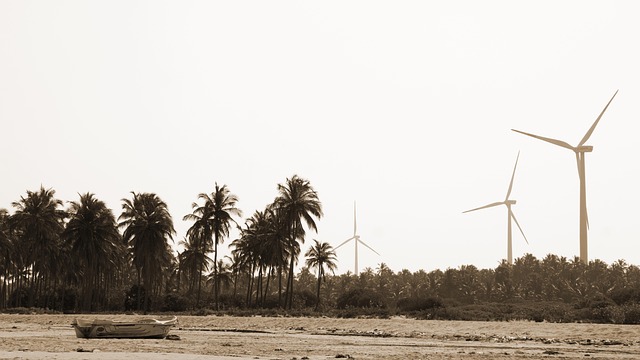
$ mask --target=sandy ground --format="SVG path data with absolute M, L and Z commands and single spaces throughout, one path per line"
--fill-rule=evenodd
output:
M 96 315 L 0 315 L 0 359 L 211 359 L 222 360 L 255 359 L 312 360 L 341 358 L 366 359 L 555 359 L 640 359 L 640 326 L 627 325 L 575 324 L 560 324 L 525 322 L 472 322 L 415 320 L 402 318 L 378 319 L 289 318 L 207 316 L 179 316 L 179 325 L 171 330 L 170 335 L 177 335 L 180 340 L 158 339 L 79 339 L 70 325 L 75 317 L 93 319 Z M 135 319 L 135 315 L 97 316 L 125 321 Z

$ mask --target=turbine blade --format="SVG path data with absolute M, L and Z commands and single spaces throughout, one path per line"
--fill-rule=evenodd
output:
M 336 247 L 333 249 L 336 250 L 345 244 L 349 242 L 349 241 L 354 239 L 356 237 L 352 237 L 346 240 Z
M 362 241 L 363 240 L 358 239 L 356 240 L 363 245 L 368 248 L 372 251 L 378 255 L 380 255 L 379 253 Z
M 517 165 L 519 157 L 520 152 L 518 152 L 512 175 L 507 194 L 505 198 L 505 202 L 509 199 L 510 193 L 511 193 L 515 175 Z
M 544 137 L 532 134 L 517 130 L 513 129 L 511 130 L 515 132 L 516 132 L 547 142 L 551 143 L 555 145 L 559 146 L 575 151 L 575 148 L 563 141 L 555 139 L 549 138 Z
M 510 215 L 516 224 L 521 233 L 525 240 L 528 245 L 529 243 L 523 231 L 514 214 L 510 209 Z
M 616 91 L 612 97 L 604 108 L 591 127 L 587 132 L 583 138 L 578 145 L 578 146 L 582 146 L 589 139 L 598 123 L 610 104 L 617 94 L 619 90 L 616 90 Z
M 505 203 L 503 202 L 496 202 L 480 207 L 465 211 L 462 212 L 465 213 L 466 213 L 478 210 L 492 207 L 502 205 Z

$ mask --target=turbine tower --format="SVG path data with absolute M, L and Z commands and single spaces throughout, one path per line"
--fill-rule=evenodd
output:
M 580 183 L 580 203 L 579 207 L 580 217 L 579 221 L 580 237 L 580 259 L 584 264 L 588 264 L 588 245 L 587 241 L 588 219 L 586 201 L 586 188 L 585 165 L 585 153 L 593 151 L 593 146 L 584 145 L 589 139 L 598 123 L 612 101 L 618 93 L 617 89 L 614 94 L 590 128 L 579 143 L 574 147 L 563 141 L 536 135 L 513 129 L 513 131 L 571 150 L 575 153 L 576 157 L 578 172 Z
M 357 277 L 358 273 L 358 243 L 360 243 L 378 255 L 380 254 L 361 240 L 359 235 L 357 235 L 356 214 L 356 204 L 354 200 L 354 231 L 353 236 L 346 240 L 333 249 L 336 250 L 345 244 L 354 239 L 355 251 L 355 260 L 354 273 Z
M 512 205 L 516 204 L 516 200 L 509 199 L 513 184 L 517 165 L 519 157 L 519 152 L 518 152 L 511 179 L 507 193 L 504 201 L 496 202 L 480 207 L 465 211 L 462 213 L 466 213 L 482 209 L 503 205 L 507 206 L 507 213 L 508 217 L 507 222 L 507 260 L 510 265 L 513 264 L 512 249 L 512 227 L 511 220 L 513 219 L 518 227 L 528 245 L 528 241 L 511 208 Z

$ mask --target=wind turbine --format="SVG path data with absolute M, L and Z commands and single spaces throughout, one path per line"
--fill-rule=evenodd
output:
M 510 194 L 512 190 L 515 174 L 516 169 L 519 157 L 519 152 L 518 152 L 511 179 L 507 193 L 504 201 L 496 202 L 480 207 L 465 211 L 462 213 L 466 213 L 482 209 L 503 205 L 507 207 L 508 220 L 507 231 L 507 259 L 509 264 L 513 264 L 512 249 L 512 227 L 511 220 L 513 219 L 518 227 L 528 245 L 528 241 L 511 208 L 512 205 L 516 204 L 516 200 L 509 199 Z
M 576 158 L 580 183 L 580 217 L 579 221 L 580 235 L 580 258 L 583 263 L 588 264 L 588 246 L 587 241 L 588 219 L 586 203 L 586 188 L 585 165 L 585 153 L 593 151 L 593 146 L 584 145 L 589 139 L 598 123 L 610 104 L 619 91 L 617 90 L 590 128 L 579 143 L 574 147 L 563 141 L 536 135 L 513 129 L 511 130 L 519 133 L 559 146 L 572 150 L 575 154 Z
M 375 253 L 379 255 L 380 254 L 361 240 L 359 235 L 357 235 L 356 214 L 356 204 L 354 200 L 354 232 L 353 236 L 341 243 L 341 244 L 334 248 L 336 250 L 345 244 L 354 239 L 355 251 L 355 262 L 354 273 L 357 277 L 358 273 L 358 243 L 360 243 Z

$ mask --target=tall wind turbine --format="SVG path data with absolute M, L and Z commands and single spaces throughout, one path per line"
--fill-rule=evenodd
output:
M 357 277 L 358 273 L 358 243 L 360 243 L 375 253 L 379 255 L 380 254 L 361 240 L 359 235 L 357 235 L 356 214 L 356 204 L 354 200 L 354 232 L 353 236 L 346 240 L 333 249 L 336 250 L 345 244 L 354 239 L 355 251 L 355 260 L 354 273 Z
M 580 258 L 583 263 L 588 264 L 588 246 L 587 241 L 588 219 L 586 203 L 586 188 L 585 165 L 585 153 L 593 151 L 593 146 L 583 145 L 587 142 L 604 113 L 618 92 L 617 90 L 580 142 L 574 147 L 563 141 L 536 135 L 513 129 L 513 131 L 571 150 L 575 153 L 576 157 L 578 172 L 580 183 L 580 217 L 579 221 L 580 235 Z
M 528 241 L 511 208 L 512 205 L 516 204 L 516 200 L 509 199 L 510 194 L 512 190 L 516 169 L 519 157 L 519 152 L 518 152 L 511 179 L 507 193 L 504 201 L 496 202 L 480 207 L 465 211 L 462 213 L 466 213 L 482 209 L 503 205 L 507 206 L 507 213 L 508 217 L 507 222 L 507 259 L 509 264 L 513 264 L 512 249 L 512 227 L 511 220 L 513 219 L 518 227 L 528 245 Z

